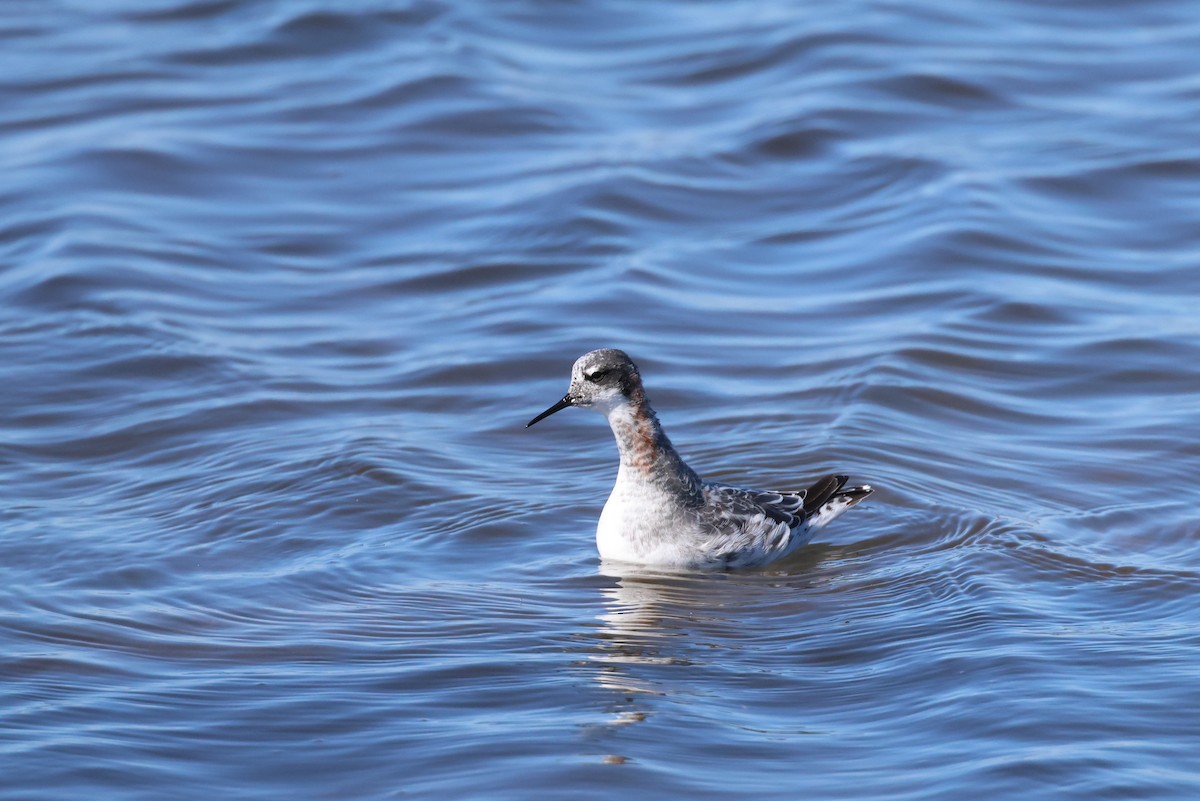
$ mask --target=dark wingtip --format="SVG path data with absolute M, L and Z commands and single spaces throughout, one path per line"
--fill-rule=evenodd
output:
M 805 513 L 810 514 L 819 509 L 835 495 L 848 480 L 848 476 L 833 474 L 820 479 L 806 490 L 804 504 Z
M 844 496 L 852 499 L 856 501 L 864 498 L 872 494 L 876 490 L 870 485 L 862 485 L 860 486 L 847 488 L 837 493 L 840 496 Z

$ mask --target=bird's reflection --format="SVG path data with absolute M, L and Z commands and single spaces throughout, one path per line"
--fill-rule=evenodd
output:
M 599 617 L 599 650 L 590 658 L 607 668 L 598 673 L 597 680 L 603 687 L 628 693 L 660 694 L 664 692 L 660 684 L 652 679 L 637 677 L 622 667 L 629 665 L 690 665 L 692 660 L 684 654 L 685 648 L 674 641 L 684 636 L 680 626 L 681 613 L 689 607 L 689 595 L 678 586 L 686 579 L 650 574 L 640 574 L 613 576 L 614 567 L 606 565 L 603 572 L 616 579 L 614 584 L 602 589 L 604 608 Z
M 593 681 L 612 694 L 604 729 L 613 730 L 641 722 L 651 715 L 655 698 L 667 695 L 675 682 L 670 672 L 676 668 L 695 666 L 686 639 L 689 612 L 704 614 L 702 609 L 696 609 L 698 594 L 693 586 L 697 581 L 716 580 L 712 577 L 693 578 L 649 573 L 631 573 L 628 565 L 601 565 L 601 573 L 613 582 L 601 589 L 603 605 L 587 665 Z M 620 765 L 627 758 L 610 753 L 603 761 Z
M 799 584 L 807 583 L 812 569 L 826 553 L 826 548 L 814 546 L 782 570 L 745 573 L 703 573 L 681 574 L 655 572 L 623 563 L 601 562 L 600 573 L 613 582 L 601 588 L 603 608 L 599 616 L 595 647 L 588 660 L 599 667 L 594 678 L 599 685 L 630 697 L 665 695 L 676 682 L 704 667 L 705 661 L 720 651 L 720 642 L 737 639 L 737 632 L 749 623 L 742 615 L 754 616 L 786 598 Z M 681 673 L 670 668 L 690 668 Z
M 591 681 L 610 693 L 604 722 L 592 730 L 600 742 L 631 725 L 647 720 L 661 704 L 711 692 L 716 673 L 725 674 L 728 649 L 741 649 L 746 643 L 746 637 L 763 626 L 763 616 L 772 617 L 787 609 L 788 613 L 809 594 L 804 589 L 821 580 L 813 568 L 835 549 L 819 546 L 805 549 L 803 555 L 774 570 L 736 573 L 660 573 L 622 563 L 602 563 L 599 570 L 605 582 L 600 588 L 602 604 L 583 663 Z M 608 764 L 624 764 L 628 756 L 608 753 L 601 760 Z
M 594 666 L 593 681 L 614 694 L 610 725 L 626 725 L 644 720 L 652 712 L 653 697 L 688 691 L 697 670 L 702 670 L 712 650 L 698 647 L 697 637 L 719 625 L 724 618 L 721 600 L 731 576 L 725 574 L 698 574 L 686 575 L 654 572 L 619 563 L 602 563 L 600 572 L 613 582 L 601 589 L 603 607 L 598 617 L 599 625 L 589 662 Z

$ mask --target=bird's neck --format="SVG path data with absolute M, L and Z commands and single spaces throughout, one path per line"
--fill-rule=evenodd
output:
M 620 451 L 621 469 L 646 480 L 667 485 L 670 489 L 690 494 L 698 490 L 700 482 L 697 476 L 677 454 L 640 387 L 631 397 L 607 410 L 606 415 Z

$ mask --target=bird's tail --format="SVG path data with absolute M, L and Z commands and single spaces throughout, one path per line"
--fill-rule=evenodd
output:
M 805 517 L 812 529 L 819 529 L 833 520 L 871 494 L 874 490 L 870 485 L 843 488 L 849 477 L 842 475 L 830 475 L 819 480 L 806 490 L 804 504 Z

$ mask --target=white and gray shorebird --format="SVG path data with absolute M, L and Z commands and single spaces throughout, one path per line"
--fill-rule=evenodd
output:
M 531 420 L 526 428 L 568 406 L 594 408 L 606 416 L 621 454 L 615 485 L 599 519 L 596 538 L 601 558 L 665 568 L 722 569 L 760 566 L 789 555 L 808 542 L 814 533 L 873 492 L 870 486 L 845 487 L 846 475 L 828 475 L 804 490 L 792 492 L 757 491 L 704 481 L 680 458 L 664 432 L 646 396 L 638 368 L 622 350 L 602 349 L 583 354 L 573 365 L 569 389 L 562 399 Z

